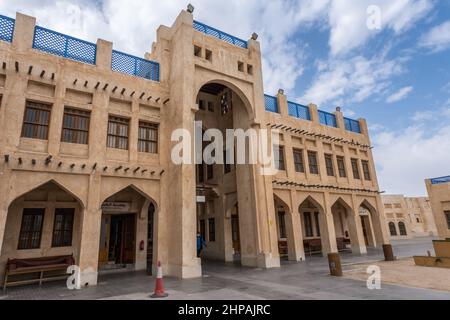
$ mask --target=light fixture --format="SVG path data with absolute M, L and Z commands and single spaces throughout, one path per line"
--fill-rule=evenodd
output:
M 194 7 L 193 5 L 189 3 L 187 7 L 187 12 L 191 13 L 192 14 L 193 13 L 195 8 Z

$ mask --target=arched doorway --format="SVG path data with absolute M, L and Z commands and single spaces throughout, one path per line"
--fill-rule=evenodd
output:
M 288 233 L 287 224 L 290 222 L 288 214 L 290 214 L 289 207 L 280 199 L 276 196 L 274 196 L 274 203 L 276 223 L 277 227 L 278 243 L 278 249 L 280 258 L 287 259 L 289 258 L 289 250 L 292 250 L 292 248 L 289 248 L 288 239 Z
M 300 204 L 298 211 L 299 211 L 302 229 L 304 249 L 306 255 L 310 255 L 323 254 L 322 243 L 322 230 L 321 215 L 323 215 L 323 211 L 318 203 L 309 197 Z
M 339 252 L 346 251 L 351 251 L 351 247 L 352 243 L 351 235 L 355 236 L 355 231 L 350 229 L 356 226 L 352 226 L 352 222 L 350 220 L 353 213 L 351 209 L 342 199 L 338 199 L 331 208 L 334 224 L 336 236 L 337 248 Z
M 251 203 L 251 191 L 248 190 L 252 176 L 250 165 L 236 164 L 234 136 L 230 138 L 227 134 L 228 129 L 242 129 L 247 130 L 250 126 L 249 103 L 242 100 L 243 96 L 231 84 L 220 82 L 210 82 L 202 86 L 197 94 L 196 101 L 198 108 L 194 118 L 197 123 L 201 122 L 201 128 L 197 127 L 196 134 L 202 134 L 202 143 L 198 145 L 198 137 L 196 141 L 196 151 L 201 154 L 202 161 L 196 165 L 197 221 L 197 229 L 207 244 L 200 256 L 201 260 L 242 261 L 242 256 L 246 259 L 251 255 L 255 261 L 256 241 L 255 218 L 252 214 L 254 207 Z M 221 141 L 213 146 L 217 139 Z
M 377 245 L 376 234 L 374 228 L 374 218 L 373 216 L 376 211 L 374 207 L 367 201 L 364 201 L 359 208 L 359 214 L 365 243 L 367 247 L 376 247 Z M 381 244 L 381 240 L 380 241 Z
M 81 234 L 81 225 L 84 208 L 83 203 L 71 192 L 55 181 L 50 181 L 18 197 L 9 205 L 0 259 L 0 278 L 3 278 L 6 263 L 8 259 L 27 259 L 53 257 L 73 255 L 76 265 L 79 261 Z
M 104 200 L 101 207 L 102 211 L 101 226 L 99 248 L 99 271 L 108 271 L 128 269 L 129 270 L 152 270 L 155 242 L 155 223 L 154 225 L 156 206 L 154 200 L 145 195 L 136 188 L 132 186 L 128 186 Z

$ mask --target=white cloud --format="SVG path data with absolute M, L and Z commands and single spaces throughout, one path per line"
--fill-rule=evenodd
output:
M 388 103 L 392 103 L 400 101 L 407 97 L 413 90 L 413 88 L 412 86 L 408 86 L 403 88 L 402 88 L 388 97 L 386 101 Z
M 444 50 L 450 47 L 450 21 L 441 24 L 435 27 L 421 37 L 420 42 L 420 46 L 430 49 L 435 52 Z
M 317 63 L 317 67 L 318 73 L 312 84 L 306 91 L 301 99 L 304 103 L 308 103 L 312 102 L 318 104 L 333 103 L 342 105 L 361 102 L 373 95 L 381 94 L 390 85 L 390 78 L 403 72 L 402 60 L 389 60 L 383 54 L 369 59 L 362 56 L 356 56 L 352 58 L 344 59 L 336 59 L 332 58 L 327 61 L 321 61 Z
M 446 125 L 440 126 L 430 133 L 430 129 L 420 125 L 409 126 L 406 130 L 397 132 L 387 131 L 383 131 L 374 135 L 373 139 L 374 145 L 374 156 L 377 167 L 377 172 L 381 189 L 392 194 L 405 194 L 411 196 L 426 195 L 426 191 L 424 180 L 426 179 L 450 174 L 450 130 L 450 126 Z
M 432 0 L 360 0 L 356 1 L 340 0 L 331 1 L 331 6 L 329 14 L 329 23 L 331 27 L 331 33 L 329 42 L 332 54 L 335 55 L 345 54 L 365 44 L 371 37 L 375 36 L 378 32 L 367 28 L 367 21 L 369 16 L 367 13 L 367 8 L 372 5 L 378 6 L 381 10 L 381 29 L 387 29 L 399 34 L 407 30 L 414 25 L 415 22 L 422 18 L 432 9 L 433 5 Z

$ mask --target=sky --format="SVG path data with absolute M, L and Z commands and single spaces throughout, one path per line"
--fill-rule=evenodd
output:
M 246 40 L 255 32 L 259 35 L 263 56 L 263 70 L 265 93 L 274 95 L 281 87 L 290 100 L 304 104 L 315 103 L 323 110 L 332 111 L 339 105 L 346 116 L 357 119 L 361 117 L 367 120 L 370 132 L 380 189 L 388 193 L 422 196 L 426 195 L 424 179 L 450 175 L 450 1 L 440 0 L 275 0 L 268 1 L 253 0 L 191 0 L 195 8 L 194 19 Z M 141 56 L 150 50 L 160 24 L 170 26 L 188 1 L 169 0 L 165 1 L 145 0 L 0 0 L 0 14 L 14 17 L 16 11 L 35 16 L 38 25 L 93 42 L 100 38 L 114 42 L 114 49 Z

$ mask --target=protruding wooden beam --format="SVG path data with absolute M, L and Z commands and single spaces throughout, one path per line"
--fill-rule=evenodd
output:
M 139 98 L 140 99 L 141 99 L 145 96 L 145 92 L 141 94 Z
M 33 67 L 34 66 L 30 65 L 28 71 L 28 75 L 31 75 L 32 73 Z
M 43 78 L 45 74 L 45 70 L 42 70 L 41 75 L 40 73 L 40 78 Z
M 100 85 L 100 81 L 99 83 L 98 81 L 95 87 L 96 91 Z
M 104 91 L 108 88 L 109 84 L 107 82 L 103 88 Z
M 16 72 L 19 72 L 19 63 L 17 60 L 15 63 L 15 68 Z

